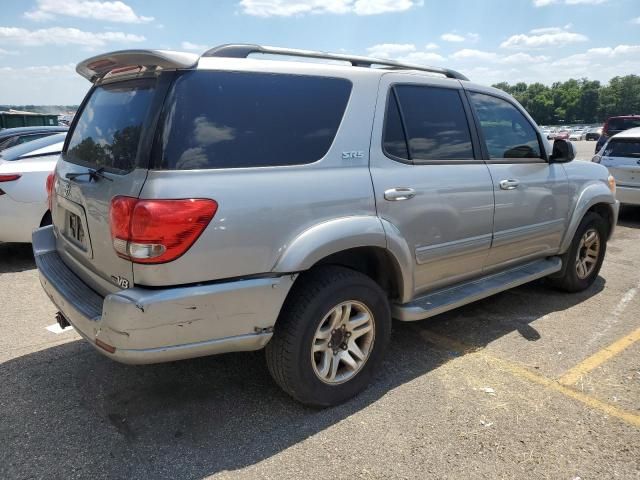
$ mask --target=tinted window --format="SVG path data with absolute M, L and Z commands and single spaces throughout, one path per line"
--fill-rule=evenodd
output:
M 104 167 L 111 170 L 128 171 L 135 167 L 141 131 L 149 109 L 154 91 L 155 79 L 143 79 L 100 86 L 93 91 L 83 110 L 69 142 L 65 160 L 92 167 Z
M 393 156 L 405 159 L 409 159 L 406 140 L 404 133 L 401 119 L 396 99 L 393 91 L 390 91 L 388 100 L 383 140 L 383 147 L 385 152 Z
M 640 118 L 612 118 L 607 121 L 608 130 L 614 130 L 621 131 L 636 127 L 640 127 Z
M 640 141 L 636 139 L 630 139 L 626 140 L 622 139 L 612 139 L 607 145 L 603 155 L 611 157 L 619 157 L 640 158 Z
M 45 137 L 51 135 L 47 133 L 43 133 L 41 134 L 30 135 L 20 136 L 18 139 L 16 144 L 21 144 L 25 143 Z
M 473 159 L 473 152 L 469 128 L 460 96 L 457 90 L 409 85 L 395 86 L 398 97 L 408 139 L 410 159 L 417 160 Z
M 176 80 L 165 108 L 161 141 L 161 167 L 171 169 L 231 168 L 303 164 L 317 161 L 327 153 L 337 132 L 350 95 L 351 83 L 344 79 L 274 74 L 202 71 L 194 71 L 183 74 Z
M 533 127 L 520 111 L 510 103 L 502 99 L 495 97 L 478 93 L 470 93 L 471 102 L 479 119 L 486 144 L 491 159 L 508 158 L 541 158 L 540 147 L 537 134 Z

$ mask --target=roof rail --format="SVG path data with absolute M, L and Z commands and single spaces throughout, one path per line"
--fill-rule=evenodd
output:
M 251 54 L 255 53 L 301 57 L 343 61 L 351 63 L 352 66 L 365 67 L 371 67 L 375 65 L 390 67 L 396 69 L 406 69 L 423 71 L 440 74 L 446 77 L 461 80 L 469 80 L 466 76 L 456 71 L 450 69 L 403 63 L 391 60 L 373 58 L 369 57 L 327 53 L 323 52 L 307 50 L 272 47 L 249 44 L 226 44 L 212 48 L 204 53 L 203 57 L 247 58 Z

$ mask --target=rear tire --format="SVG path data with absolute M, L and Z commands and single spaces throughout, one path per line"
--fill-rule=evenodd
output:
M 561 277 L 549 278 L 550 285 L 570 293 L 582 291 L 590 287 L 598 276 L 605 256 L 608 231 L 607 222 L 598 214 L 589 211 L 583 218 L 577 229 L 569 249 L 562 257 L 563 264 L 565 271 Z
M 266 347 L 266 358 L 270 373 L 281 388 L 295 399 L 307 405 L 325 407 L 340 404 L 364 390 L 380 366 L 390 336 L 391 318 L 389 305 L 386 294 L 372 279 L 361 273 L 340 266 L 321 266 L 304 274 L 295 284 L 286 301 L 275 327 L 273 337 Z

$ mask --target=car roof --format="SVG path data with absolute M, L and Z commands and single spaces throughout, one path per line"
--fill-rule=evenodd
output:
M 612 138 L 640 138 L 640 127 L 635 127 L 626 130 L 613 136 Z
M 5 137 L 27 133 L 50 132 L 58 132 L 67 131 L 69 127 L 61 126 L 32 126 L 28 127 L 20 127 L 8 128 L 0 129 L 0 137 Z

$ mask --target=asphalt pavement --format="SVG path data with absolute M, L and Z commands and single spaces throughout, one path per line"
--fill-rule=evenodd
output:
M 0 244 L 0 479 L 49 478 L 142 478 L 165 479 L 238 478 L 413 478 L 640 479 L 640 208 L 625 208 L 598 280 L 588 291 L 572 295 L 552 290 L 539 281 L 425 321 L 410 323 L 395 322 L 392 340 L 382 371 L 364 394 L 339 407 L 321 410 L 300 406 L 279 390 L 268 375 L 262 352 L 226 355 L 151 366 L 122 366 L 98 354 L 73 331 L 58 333 L 54 325 L 55 309 L 41 290 L 29 246 Z

